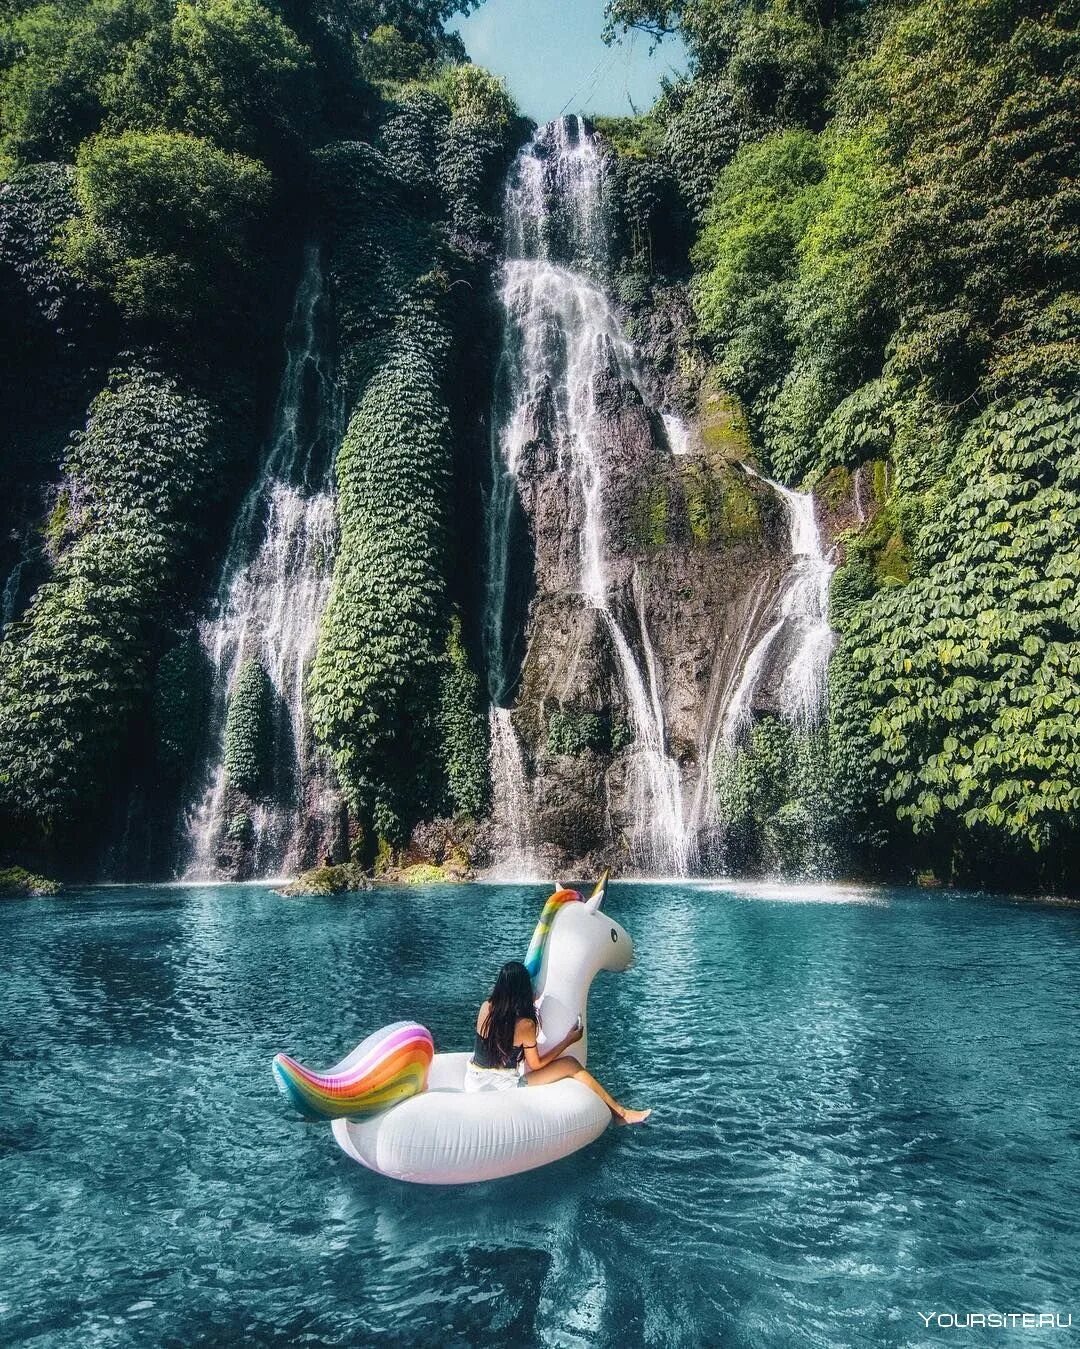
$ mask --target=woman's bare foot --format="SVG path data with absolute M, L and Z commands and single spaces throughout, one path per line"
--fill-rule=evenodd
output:
M 652 1113 L 651 1109 L 638 1110 L 627 1108 L 623 1108 L 621 1113 L 615 1113 L 615 1123 L 618 1125 L 631 1125 L 643 1123 Z

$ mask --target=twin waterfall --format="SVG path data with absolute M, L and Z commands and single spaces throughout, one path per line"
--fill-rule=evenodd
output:
M 624 508 L 618 548 L 611 475 L 637 471 L 612 462 L 620 415 L 633 417 L 653 463 L 695 454 L 691 430 L 673 411 L 649 404 L 650 379 L 606 296 L 605 150 L 579 118 L 564 118 L 538 130 L 513 164 L 505 194 L 505 259 L 498 287 L 504 319 L 492 422 L 491 473 L 485 504 L 483 651 L 489 698 L 495 875 L 526 876 L 545 870 L 536 755 L 552 705 L 610 737 L 610 772 L 618 782 L 617 810 L 608 796 L 608 780 L 583 761 L 549 808 L 571 819 L 585 806 L 633 868 L 645 874 L 686 875 L 702 865 L 702 830 L 711 820 L 713 759 L 741 741 L 757 707 L 768 707 L 798 727 L 810 728 L 820 712 L 832 638 L 826 614 L 833 563 L 824 553 L 811 497 L 771 482 L 790 521 L 791 564 L 781 582 L 758 575 L 740 632 L 723 637 L 725 682 L 711 698 L 698 750 L 687 750 L 685 681 L 678 753 L 668 724 L 673 637 L 655 580 L 628 549 Z M 206 772 L 186 811 L 183 875 L 191 879 L 290 873 L 319 860 L 341 834 L 341 806 L 331 772 L 315 745 L 305 709 L 305 683 L 330 582 L 336 543 L 332 462 L 343 428 L 338 388 L 324 357 L 325 295 L 318 250 L 308 248 L 287 336 L 285 364 L 273 426 L 258 475 L 235 524 L 212 615 L 199 631 L 213 679 Z M 230 781 L 228 746 L 244 717 L 250 737 L 253 695 L 268 766 L 259 780 Z M 560 654 L 530 649 L 540 602 L 567 615 Z M 576 706 L 576 660 L 587 647 L 593 654 L 592 713 Z M 529 735 L 520 734 L 526 666 L 544 678 L 558 664 L 547 691 L 531 692 Z M 547 591 L 536 594 L 541 564 Z
M 317 860 L 337 826 L 338 803 L 328 771 L 316 751 L 305 713 L 304 684 L 329 588 L 336 540 L 331 475 L 332 457 L 340 437 L 341 409 L 336 385 L 323 360 L 325 294 L 318 250 L 309 246 L 287 334 L 286 361 L 271 434 L 257 480 L 245 500 L 233 530 L 217 596 L 216 613 L 200 628 L 200 639 L 212 670 L 214 685 L 210 729 L 212 744 L 207 782 L 188 813 L 185 879 L 209 879 L 236 872 L 232 843 L 241 842 L 250 850 L 250 874 L 263 877 L 294 871 Z M 270 684 L 269 745 L 272 779 L 256 801 L 236 802 L 225 769 L 225 736 L 228 701 L 242 666 L 251 659 L 259 662 Z

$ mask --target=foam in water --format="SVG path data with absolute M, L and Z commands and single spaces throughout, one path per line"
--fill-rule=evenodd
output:
M 602 274 L 606 245 L 602 219 L 604 160 L 597 142 L 578 118 L 564 118 L 540 129 L 519 156 L 509 178 L 505 205 L 507 253 L 500 294 L 506 318 L 500 376 L 500 408 L 494 424 L 492 485 L 487 511 L 488 559 L 484 636 L 491 700 L 497 705 L 509 697 L 514 683 L 514 657 L 507 634 L 517 473 L 540 406 L 550 410 L 559 470 L 571 480 L 582 512 L 577 544 L 579 593 L 603 617 L 616 655 L 634 735 L 631 779 L 635 805 L 634 848 L 645 864 L 673 874 L 686 874 L 691 844 L 683 818 L 682 787 L 678 765 L 668 756 L 658 674 L 641 601 L 635 601 L 640 660 L 611 605 L 603 514 L 604 465 L 600 456 L 595 392 L 598 378 L 614 366 L 622 380 L 640 385 L 634 353 L 605 294 L 593 278 Z M 524 788 L 496 781 L 496 791 L 524 797 Z M 514 768 L 513 757 L 504 755 L 492 768 L 497 774 Z M 509 851 L 520 853 L 523 840 L 513 836 Z M 515 735 L 508 722 L 499 734 Z
M 330 583 L 336 540 L 334 505 L 330 484 L 330 457 L 340 429 L 340 406 L 336 386 L 322 359 L 321 332 L 324 286 L 317 248 L 308 248 L 287 337 L 287 355 L 272 431 L 258 480 L 246 498 L 233 531 L 221 579 L 215 615 L 201 626 L 200 638 L 213 672 L 212 751 L 205 788 L 188 813 L 185 879 L 214 878 L 222 872 L 217 858 L 228 826 L 224 734 L 228 698 L 244 660 L 257 658 L 271 681 L 274 701 L 274 789 L 271 797 L 253 805 L 255 875 L 290 873 L 310 862 L 335 831 L 338 801 L 327 767 L 315 750 L 304 707 L 304 685 Z

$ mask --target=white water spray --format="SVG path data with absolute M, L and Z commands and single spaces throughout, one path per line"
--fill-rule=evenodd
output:
M 756 693 L 778 654 L 786 661 L 776 694 L 777 708 L 783 718 L 801 730 L 811 730 L 824 707 L 827 667 L 835 638 L 828 621 L 829 587 L 836 564 L 833 552 L 825 553 L 816 519 L 814 500 L 811 493 L 800 493 L 771 480 L 763 479 L 779 495 L 788 518 L 792 563 L 780 587 L 772 623 L 748 655 L 740 679 L 726 707 L 722 739 L 733 746 L 751 720 Z
M 492 872 L 493 879 L 502 876 L 515 879 L 531 878 L 537 875 L 538 868 L 534 853 L 533 809 L 531 793 L 520 742 L 512 725 L 510 709 L 492 706 L 489 711 L 489 724 L 491 751 L 490 760 L 493 800 L 492 814 L 509 846 Z

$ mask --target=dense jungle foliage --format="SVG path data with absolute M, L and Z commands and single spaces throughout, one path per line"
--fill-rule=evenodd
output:
M 476 488 L 469 433 L 485 391 L 491 258 L 499 182 L 523 127 L 499 82 L 469 65 L 443 23 L 471 0 L 7 0 L 0 8 L 0 334 L 7 359 L 0 394 L 0 573 L 4 602 L 0 671 L 0 834 L 5 852 L 86 871 L 109 836 L 137 837 L 142 869 L 160 872 L 170 866 L 179 804 L 203 758 L 209 690 L 194 629 L 207 607 L 233 515 L 256 470 L 281 368 L 282 335 L 306 239 L 329 244 L 343 388 L 355 414 L 340 454 L 342 546 L 312 690 L 315 727 L 334 757 L 365 848 L 375 849 L 380 832 L 397 841 L 419 811 L 478 812 L 485 805 L 485 721 L 473 689 L 472 632 L 454 613 L 467 608 L 473 568 L 459 566 Z M 226 778 L 244 796 L 257 798 L 266 779 L 267 675 L 248 661 L 232 691 L 226 735 Z M 361 667 L 341 675 L 355 619 L 366 625 Z M 416 588 L 402 582 L 401 562 L 416 568 Z M 398 422 L 379 421 L 389 398 Z
M 1080 136 L 1080 9 L 1070 0 L 778 0 L 750 5 L 731 0 L 611 0 L 610 29 L 683 34 L 692 55 L 692 75 L 671 85 L 650 114 L 610 125 L 623 174 L 640 184 L 632 227 L 638 292 L 654 283 L 655 257 L 670 269 L 685 257 L 698 326 L 721 384 L 742 400 L 760 466 L 789 485 L 826 487 L 856 470 L 871 510 L 842 537 L 843 564 L 833 582 L 834 652 L 827 725 L 795 751 L 783 727 L 761 724 L 721 767 L 719 786 L 739 863 L 809 869 L 922 872 L 1001 885 L 1077 884 L 1080 630 L 1075 599 L 1080 519 L 1080 194 L 1075 177 Z M 800 820 L 813 815 L 828 846 L 808 848 Z M 674 194 L 688 220 L 655 206 Z

